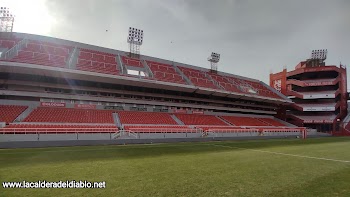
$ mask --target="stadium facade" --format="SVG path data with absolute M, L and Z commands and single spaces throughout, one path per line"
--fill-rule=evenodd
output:
M 343 129 L 347 123 L 344 122 L 347 115 L 347 101 L 348 97 L 347 92 L 347 76 L 345 66 L 341 65 L 337 66 L 333 65 L 326 65 L 323 60 L 316 59 L 309 59 L 299 63 L 294 70 L 288 71 L 284 69 L 280 73 L 270 74 L 270 86 L 285 95 L 293 101 L 293 104 L 280 109 L 278 117 L 291 123 L 300 126 L 317 129 L 318 131 L 325 132 L 329 132 L 333 134 L 345 134 L 348 132 Z

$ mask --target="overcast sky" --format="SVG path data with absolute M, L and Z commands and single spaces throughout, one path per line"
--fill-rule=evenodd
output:
M 269 71 L 277 72 L 286 67 L 290 70 L 301 61 L 309 57 L 313 49 L 328 49 L 328 55 L 327 64 L 339 65 L 340 62 L 349 66 L 350 62 L 350 0 L 344 0 L 216 0 L 89 0 L 0 0 L 0 1 L 13 7 L 18 19 L 14 29 L 15 31 L 39 34 L 121 50 L 129 50 L 126 41 L 128 26 L 143 29 L 145 33 L 144 42 L 141 48 L 142 54 L 194 65 L 209 68 L 207 58 L 211 52 L 221 53 L 221 60 L 219 64 L 219 70 L 258 79 L 269 83 Z

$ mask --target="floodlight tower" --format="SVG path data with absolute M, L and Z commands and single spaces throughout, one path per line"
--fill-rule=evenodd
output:
M 13 30 L 14 21 L 15 17 L 12 12 L 11 12 L 9 8 L 5 7 L 0 7 L 0 32 L 12 32 Z
M 314 67 L 325 66 L 325 62 L 324 61 L 326 60 L 328 51 L 326 50 L 328 49 L 324 49 L 322 50 L 312 50 L 311 56 L 310 59 L 307 60 L 307 66 L 310 67 Z
M 130 51 L 130 56 L 139 57 L 140 53 L 140 47 L 143 43 L 143 30 L 138 29 L 130 27 L 129 28 L 127 42 L 129 43 Z
M 210 61 L 211 67 L 211 72 L 216 73 L 217 73 L 218 67 L 218 63 L 220 60 L 220 54 L 212 52 L 210 57 L 208 59 L 209 63 Z

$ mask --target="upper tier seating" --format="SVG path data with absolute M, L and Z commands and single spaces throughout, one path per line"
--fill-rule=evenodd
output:
M 267 123 L 272 126 L 288 126 L 284 124 L 283 123 L 271 118 L 258 118 L 259 120 Z
M 237 92 L 240 93 L 241 91 L 237 86 L 232 83 L 226 78 L 223 76 L 216 74 L 212 73 L 208 73 L 211 77 L 219 83 L 225 90 L 233 92 Z
M 106 74 L 119 75 L 119 72 L 118 67 L 116 61 L 116 55 L 113 54 L 96 51 L 85 49 L 80 49 L 78 60 L 76 66 L 78 70 L 81 70 Z
M 199 70 L 188 68 L 183 67 L 179 67 L 179 68 L 191 81 L 195 86 L 204 87 L 206 88 L 219 89 L 214 83 L 214 82 L 209 79 L 205 74 L 205 73 Z
M 73 123 L 114 123 L 111 111 L 103 110 L 78 109 L 66 108 L 53 108 L 39 107 L 32 112 L 23 122 L 50 122 Z
M 256 118 L 249 117 L 231 116 L 221 116 L 221 118 L 222 118 L 228 122 L 236 126 L 269 126 L 268 124 L 261 121 Z
M 120 120 L 121 124 L 162 124 L 177 125 L 176 121 L 172 118 L 170 114 L 166 113 L 150 112 L 143 112 L 125 111 L 119 111 L 118 113 Z
M 222 121 L 215 116 L 209 115 L 205 115 L 187 114 L 176 114 L 176 117 L 180 119 L 185 125 L 228 125 Z
M 20 40 L 18 39 L 2 39 L 4 38 L 0 39 L 0 48 L 5 48 L 10 49 L 16 45 Z
M 240 93 L 245 93 L 256 94 L 260 96 L 270 97 L 275 98 L 281 98 L 277 94 L 273 92 L 263 85 L 258 82 L 250 81 L 243 79 L 239 79 L 232 76 L 224 76 L 217 74 L 212 73 L 208 73 L 211 77 L 219 83 L 225 90 Z M 257 92 L 256 93 L 248 91 L 246 91 L 240 87 L 242 85 L 248 87 L 249 87 Z
M 236 85 L 237 86 L 241 86 L 243 87 L 239 88 L 241 92 L 246 93 L 256 94 L 260 96 L 268 97 L 273 98 L 281 98 L 281 97 L 263 85 L 258 82 L 245 80 L 246 79 L 240 79 L 232 77 L 226 76 L 225 76 L 231 83 Z M 242 88 L 244 87 L 248 87 L 256 91 L 256 93 L 254 92 L 246 91 Z
M 33 64 L 49 66 L 65 68 L 68 60 L 70 51 L 72 50 L 72 47 L 57 44 L 45 42 L 33 41 L 28 41 L 27 45 L 25 47 L 18 51 L 18 55 L 11 59 L 10 61 L 17 62 Z
M 178 74 L 173 66 L 166 64 L 159 63 L 151 61 L 146 61 L 148 66 L 149 66 L 154 75 L 154 76 L 157 80 L 175 83 L 185 84 L 186 83 L 182 77 L 182 76 Z
M 8 123 L 12 122 L 22 113 L 28 108 L 28 106 L 24 106 L 8 105 L 0 105 L 0 122 L 4 122 Z
M 123 64 L 127 65 L 128 66 L 132 66 L 137 67 L 144 68 L 143 64 L 142 63 L 139 59 L 135 59 L 123 56 L 121 56 L 121 57 Z

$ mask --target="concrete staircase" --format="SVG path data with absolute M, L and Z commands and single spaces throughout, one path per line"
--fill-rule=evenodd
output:
M 20 122 L 24 120 L 36 107 L 32 106 L 29 106 L 26 110 L 15 119 L 14 122 Z
M 203 72 L 208 79 L 213 82 L 215 86 L 216 86 L 222 90 L 225 90 L 224 87 L 223 87 L 215 80 L 206 72 Z
M 119 129 L 123 128 L 122 127 L 122 125 L 120 121 L 119 116 L 117 113 L 113 113 L 113 116 L 114 122 Z
M 217 118 L 224 122 L 228 125 L 231 126 L 235 126 L 235 125 L 227 121 L 219 116 L 216 116 Z
M 180 125 L 186 125 L 184 123 L 173 114 L 170 116 Z
M 69 57 L 69 61 L 68 59 L 66 67 L 72 69 L 76 69 L 76 65 L 78 60 L 79 52 L 80 54 L 80 49 L 76 46 L 72 52 L 71 53 Z
M 154 76 L 153 72 L 152 71 L 145 60 L 141 60 L 141 62 L 148 73 L 148 77 L 149 77 L 153 78 Z
M 173 65 L 173 66 L 176 72 L 181 75 L 184 80 L 185 80 L 188 85 L 194 85 L 188 77 L 174 64 Z
M 120 56 L 118 53 L 117 58 L 117 64 L 119 65 L 120 69 L 120 74 L 128 75 L 127 74 L 127 70 L 125 66 L 123 64 Z
M 26 47 L 28 40 L 24 38 L 23 40 L 22 40 L 13 47 L 5 52 L 4 51 L 1 55 L 1 59 L 11 59 L 16 56 L 18 55 L 18 51 L 24 48 L 25 47 Z

